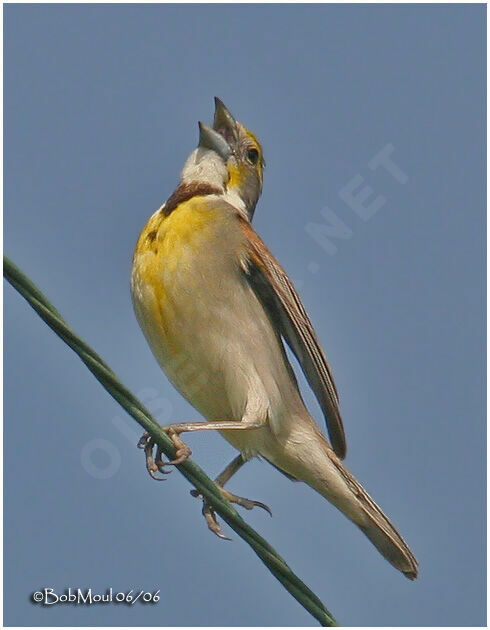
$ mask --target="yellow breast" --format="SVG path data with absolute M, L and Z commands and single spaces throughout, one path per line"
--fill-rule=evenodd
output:
M 136 246 L 133 260 L 132 283 L 133 302 L 138 320 L 154 352 L 159 345 L 164 352 L 173 354 L 180 351 L 181 341 L 179 331 L 187 302 L 199 300 L 200 286 L 206 258 L 213 257 L 213 252 L 219 245 L 216 233 L 223 221 L 223 211 L 220 207 L 214 208 L 210 198 L 198 196 L 182 203 L 166 217 L 160 208 L 150 219 L 141 233 Z

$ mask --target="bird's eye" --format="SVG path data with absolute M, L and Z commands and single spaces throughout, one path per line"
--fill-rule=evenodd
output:
M 258 158 L 259 158 L 259 154 L 257 150 L 255 149 L 249 149 L 247 153 L 247 158 L 250 163 L 254 165 L 257 164 Z

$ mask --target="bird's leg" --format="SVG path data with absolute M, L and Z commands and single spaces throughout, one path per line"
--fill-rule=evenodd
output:
M 162 451 L 160 447 L 157 448 L 156 458 L 153 457 L 153 449 L 156 443 L 147 431 L 138 442 L 138 447 L 144 449 L 146 457 L 146 466 L 149 473 L 154 479 L 159 480 L 163 479 L 156 476 L 157 471 L 164 473 L 169 472 L 164 470 L 165 466 L 182 464 L 191 454 L 191 450 L 180 437 L 180 433 L 204 430 L 253 430 L 261 427 L 263 423 L 242 420 L 238 421 L 195 422 L 173 424 L 162 428 L 165 431 L 172 441 L 176 450 L 175 458 L 167 463 L 161 459 Z
M 263 508 L 272 516 L 272 513 L 269 507 L 263 503 L 238 496 L 224 489 L 224 486 L 235 473 L 244 465 L 246 461 L 240 453 L 216 478 L 215 482 L 223 496 L 231 502 L 241 506 L 248 510 L 250 510 L 257 506 Z M 209 529 L 218 536 L 224 539 L 229 539 L 223 535 L 214 510 L 210 504 L 203 497 L 203 508 L 202 512 L 207 523 Z M 190 492 L 195 497 L 203 496 L 195 489 Z

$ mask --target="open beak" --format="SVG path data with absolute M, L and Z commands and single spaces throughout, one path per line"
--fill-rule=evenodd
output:
M 222 159 L 226 161 L 232 152 L 232 151 L 226 139 L 215 130 L 202 122 L 199 122 L 199 131 L 200 129 L 199 144 L 197 147 L 215 151 Z
M 237 122 L 222 101 L 217 97 L 215 97 L 215 111 L 213 129 L 223 136 L 228 143 L 233 146 L 238 140 L 238 133 Z

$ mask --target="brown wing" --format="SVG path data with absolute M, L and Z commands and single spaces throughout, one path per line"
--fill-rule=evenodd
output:
M 343 459 L 346 453 L 346 446 L 344 430 L 339 408 L 338 395 L 331 371 L 308 316 L 292 283 L 285 272 L 247 221 L 240 219 L 242 228 L 247 238 L 247 256 L 242 265 L 247 278 L 266 311 L 295 355 L 323 411 L 333 449 L 338 456 Z

